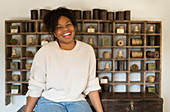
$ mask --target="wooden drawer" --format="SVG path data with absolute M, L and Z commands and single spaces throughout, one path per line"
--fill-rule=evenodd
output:
M 104 112 L 130 112 L 128 111 L 133 110 L 135 112 L 141 112 L 142 108 L 142 102 L 138 102 L 128 101 L 102 101 L 103 109 L 104 107 Z
M 156 94 L 154 93 L 114 93 L 108 92 L 102 93 L 101 91 L 100 95 L 102 104 L 104 111 L 105 112 L 162 112 L 163 110 L 163 99 Z

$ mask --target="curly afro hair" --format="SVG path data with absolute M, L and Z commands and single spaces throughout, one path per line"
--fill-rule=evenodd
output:
M 68 17 L 71 21 L 74 27 L 77 27 L 76 18 L 75 18 L 73 13 L 72 10 L 66 8 L 60 7 L 59 8 L 49 11 L 44 17 L 43 22 L 45 27 L 48 31 L 49 32 L 53 34 L 55 32 L 56 28 L 56 27 L 58 24 L 58 19 L 62 16 Z

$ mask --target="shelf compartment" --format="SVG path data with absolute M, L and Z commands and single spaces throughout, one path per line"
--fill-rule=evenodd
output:
M 152 33 L 149 33 L 150 27 L 151 26 L 153 26 L 153 33 L 159 33 L 157 34 L 161 33 L 161 22 L 157 21 L 159 22 L 154 21 L 156 22 L 152 21 L 147 21 L 146 24 L 146 33 L 150 34 Z
M 118 73 L 114 73 L 114 78 L 113 76 L 114 83 L 122 83 L 125 84 L 123 83 L 128 83 L 128 73 L 124 72 L 125 73 L 119 72 Z
M 135 83 L 139 84 L 143 84 L 144 82 L 144 73 L 142 72 L 132 72 L 134 73 L 130 73 L 130 83 L 134 83 L 137 84 Z
M 145 33 L 145 22 L 137 22 L 133 21 L 135 22 L 130 22 L 131 26 L 130 27 L 131 29 L 131 33 L 136 35 L 141 33 Z M 135 31 L 136 31 L 136 32 L 135 33 Z
M 128 85 L 124 84 L 118 84 L 120 85 L 116 84 L 118 85 L 114 85 L 114 91 L 112 92 L 127 92 L 128 90 Z
M 139 84 L 134 84 L 132 85 L 131 83 L 129 92 L 143 92 L 144 90 L 143 89 L 143 85 Z

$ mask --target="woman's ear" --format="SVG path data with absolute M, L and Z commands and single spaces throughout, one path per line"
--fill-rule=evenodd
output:
M 53 34 L 56 39 L 57 35 L 56 32 L 55 34 L 54 32 Z

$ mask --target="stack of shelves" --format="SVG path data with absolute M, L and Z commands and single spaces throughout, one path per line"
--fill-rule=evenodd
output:
M 109 77 L 109 82 L 101 85 L 108 85 L 109 89 L 108 92 L 147 92 L 146 88 L 151 86 L 155 88 L 155 92 L 159 95 L 161 94 L 161 47 L 162 29 L 161 25 L 161 21 L 147 21 L 117 20 L 88 20 L 78 19 L 78 30 L 76 33 L 75 39 L 77 39 L 86 43 L 89 43 L 89 39 L 92 38 L 94 43 L 93 47 L 96 54 L 97 69 L 96 75 L 101 79 L 105 76 Z M 41 41 L 44 39 L 51 41 L 51 35 L 47 32 L 43 32 L 42 29 L 43 25 L 42 20 L 6 20 L 5 23 L 6 31 L 5 29 L 5 33 L 6 65 L 6 104 L 10 104 L 10 97 L 13 95 L 25 95 L 27 90 L 29 73 L 30 70 L 25 67 L 25 63 L 32 63 L 34 57 L 28 57 L 26 54 L 27 51 L 31 51 L 34 55 L 41 47 Z M 152 52 L 159 51 L 159 56 L 155 58 L 155 57 L 147 58 L 147 50 Z M 143 55 L 139 58 L 132 58 L 132 51 L 141 51 Z M 137 38 L 142 40 L 142 45 L 132 45 L 132 39 Z M 15 94 L 11 93 L 11 89 L 12 85 L 18 85 L 19 88 L 19 92 Z M 110 52 L 111 56 L 109 59 L 104 59 L 102 54 L 106 51 Z M 16 69 L 11 69 L 11 62 L 18 62 L 20 66 Z M 148 63 L 155 63 L 156 68 L 153 70 L 148 70 Z M 11 33 L 11 26 L 15 26 L 19 26 L 17 33 Z M 146 79 L 152 74 L 155 78 L 155 82 L 150 82 Z M 13 81 L 12 78 L 14 74 L 18 74 L 20 78 L 18 81 Z M 17 49 L 16 50 L 18 57 L 11 57 L 12 51 L 13 49 Z M 120 61 L 124 62 L 123 69 L 120 70 L 117 63 Z M 95 30 L 94 32 L 87 32 L 88 26 L 93 26 Z M 108 39 L 110 43 L 106 46 L 103 46 L 103 39 Z M 117 30 L 122 25 L 125 31 L 122 33 L 118 33 Z M 132 70 L 132 65 L 135 64 L 140 68 L 136 71 Z M 27 45 L 30 37 L 33 39 L 34 45 Z M 118 40 L 122 40 L 124 44 L 122 46 L 118 46 L 117 43 Z M 11 39 L 15 39 L 18 41 L 16 45 L 11 44 Z M 119 58 L 117 57 L 120 50 L 122 50 L 123 58 Z M 109 63 L 110 70 L 104 70 L 106 63 Z M 138 26 L 139 30 L 139 33 L 134 33 L 135 26 Z M 149 44 L 152 37 L 154 37 L 154 45 Z M 150 26 L 153 26 L 154 32 L 149 33 Z M 29 31 L 28 24 L 32 24 L 32 31 Z

